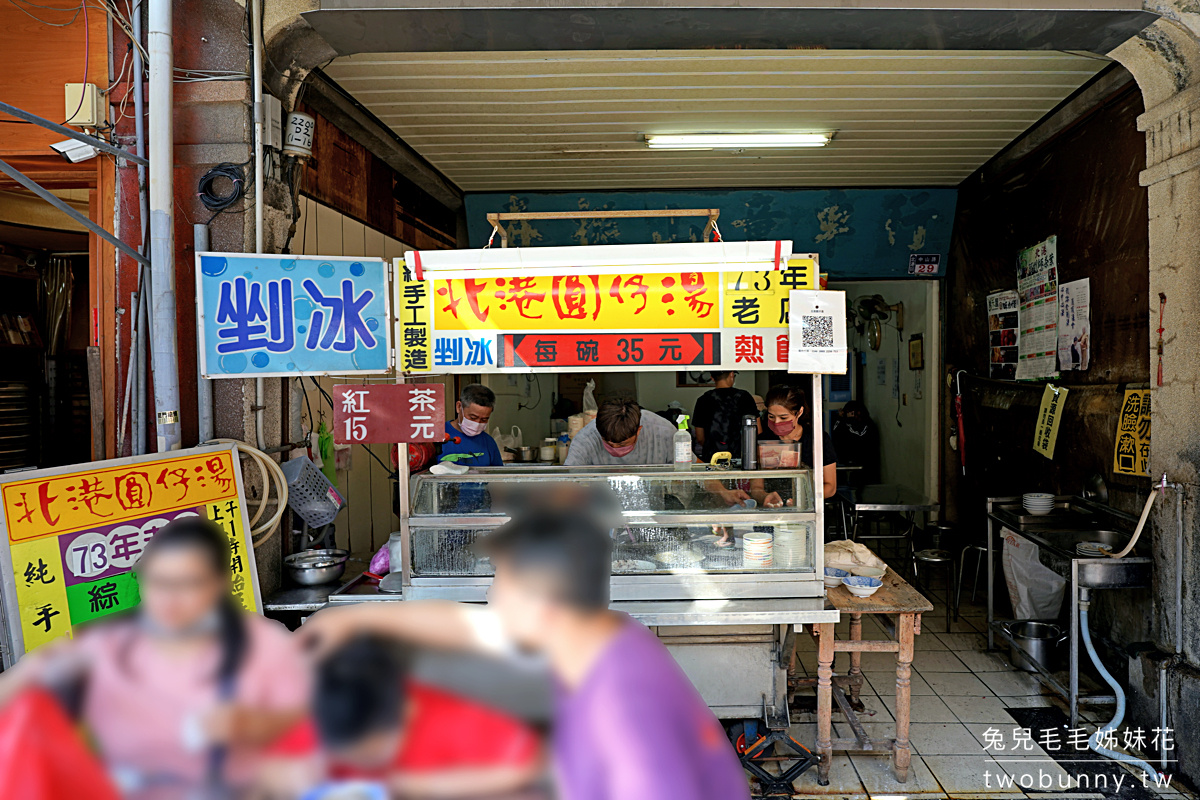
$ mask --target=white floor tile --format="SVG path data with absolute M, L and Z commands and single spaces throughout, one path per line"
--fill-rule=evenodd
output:
M 817 796 L 866 794 L 866 792 L 850 757 L 844 754 L 835 753 L 831 760 L 828 786 L 818 785 L 818 768 L 814 766 L 806 771 L 800 778 L 793 782 L 793 787 L 798 794 L 809 796 Z
M 873 690 L 882 697 L 895 696 L 896 676 L 894 671 L 877 672 L 864 673 L 870 683 Z M 925 680 L 920 677 L 916 670 L 911 670 L 910 677 L 910 686 L 912 695 L 931 695 L 935 693 Z
M 894 670 L 896 665 L 896 653 L 870 652 L 866 652 L 861 654 L 861 667 L 864 672 L 880 672 L 890 670 Z
M 1005 773 L 994 760 L 985 755 L 963 756 L 921 756 L 946 794 L 957 796 L 968 793 L 1020 794 L 1020 790 L 1014 789 L 1007 791 L 998 786 L 997 775 Z
M 987 642 L 986 637 L 977 633 L 941 633 L 935 635 L 948 649 L 956 653 L 961 651 L 970 650 L 985 651 Z
M 976 676 L 966 672 L 937 672 L 920 670 L 920 675 L 933 690 L 935 694 L 942 697 L 980 695 L 987 693 L 989 688 Z
M 983 746 L 974 734 L 963 723 L 929 723 L 917 722 L 910 725 L 910 738 L 915 749 L 923 756 L 952 755 L 963 755 L 986 756 Z
M 949 649 L 939 636 L 948 634 L 939 634 L 931 632 L 927 632 L 916 636 L 914 640 L 914 650 L 945 650 Z M 958 634 L 962 636 L 967 634 Z
M 994 722 L 998 726 L 1003 725 L 1012 726 L 1016 722 L 1004 711 L 1012 705 L 1007 705 L 989 692 L 977 695 L 951 696 L 943 698 L 945 703 L 956 716 L 958 720 L 965 723 L 985 722 Z
M 1025 696 L 1043 694 L 1048 694 L 1049 691 L 1040 680 L 1031 673 L 1015 671 L 995 672 L 983 673 L 979 676 L 988 689 L 998 696 Z
M 911 698 L 910 705 L 910 722 L 948 723 L 961 721 L 943 699 L 933 695 L 916 695 Z M 882 701 L 894 719 L 895 713 L 895 697 L 883 697 Z
M 1006 653 L 998 652 L 983 652 L 972 650 L 956 651 L 956 655 L 973 673 L 1005 671 L 1012 671 L 1014 667 L 1009 660 Z
M 919 671 L 950 672 L 966 673 L 972 671 L 955 654 L 949 651 L 931 650 L 924 650 L 915 652 L 913 664 Z
M 912 754 L 908 777 L 904 784 L 896 780 L 890 753 L 870 754 L 856 754 L 849 756 L 866 791 L 873 795 L 884 794 L 900 794 L 907 795 L 920 794 L 923 800 L 944 796 L 936 779 L 920 756 Z
M 1071 774 L 1050 757 L 1044 754 L 1036 756 L 1018 757 L 1003 753 L 992 755 L 1002 769 L 1013 778 L 1017 786 L 1026 791 L 1041 792 L 1069 792 L 1079 787 Z
M 1026 695 L 1022 696 L 1002 696 L 998 697 L 1002 705 L 1007 708 L 1019 708 L 1050 707 L 1054 705 L 1052 697 L 1047 695 Z

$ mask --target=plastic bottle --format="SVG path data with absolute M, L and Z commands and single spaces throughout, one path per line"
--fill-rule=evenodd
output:
M 674 466 L 675 471 L 689 471 L 694 460 L 692 450 L 692 438 L 687 426 L 689 415 L 681 415 L 678 420 L 678 430 L 673 438 Z

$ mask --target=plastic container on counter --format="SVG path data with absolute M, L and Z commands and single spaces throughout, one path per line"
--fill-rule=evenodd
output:
M 800 442 L 767 441 L 758 443 L 759 465 L 760 469 L 794 469 L 799 467 L 801 462 L 801 449 Z

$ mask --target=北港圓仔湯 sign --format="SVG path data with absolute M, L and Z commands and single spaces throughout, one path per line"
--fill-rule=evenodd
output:
M 788 302 L 791 289 L 815 289 L 818 269 L 815 254 L 792 257 L 790 242 L 741 242 L 506 250 L 409 252 L 396 266 L 397 277 L 407 269 L 409 280 L 397 278 L 395 296 L 397 368 L 406 373 L 471 373 L 529 369 L 614 371 L 625 370 L 674 370 L 698 367 L 786 368 L 788 347 Z
M 78 625 L 133 608 L 140 600 L 133 568 L 149 540 L 168 522 L 183 516 L 204 516 L 217 524 L 229 539 L 231 589 L 243 607 L 254 612 L 261 608 L 253 549 L 248 529 L 239 463 L 230 444 L 11 474 L 0 476 L 0 526 L 6 535 L 6 546 L 0 549 L 0 566 L 3 570 L 3 603 L 10 648 L 5 657 L 5 667 L 25 652 L 54 639 L 71 635 Z

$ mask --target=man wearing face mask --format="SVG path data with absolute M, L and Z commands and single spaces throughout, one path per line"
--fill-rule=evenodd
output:
M 673 439 L 677 428 L 655 413 L 644 410 L 631 399 L 604 400 L 599 409 L 595 421 L 582 429 L 572 441 L 564 466 L 666 465 L 674 463 Z M 744 501 L 749 495 L 740 489 L 728 489 L 716 481 L 706 482 L 706 488 L 726 505 Z
M 463 387 L 456 405 L 456 418 L 445 425 L 445 432 L 452 439 L 442 444 L 442 455 L 467 454 L 470 458 L 460 459 L 457 463 L 475 467 L 503 466 L 502 457 L 496 442 L 485 430 L 495 405 L 495 393 L 483 384 L 471 384 Z

